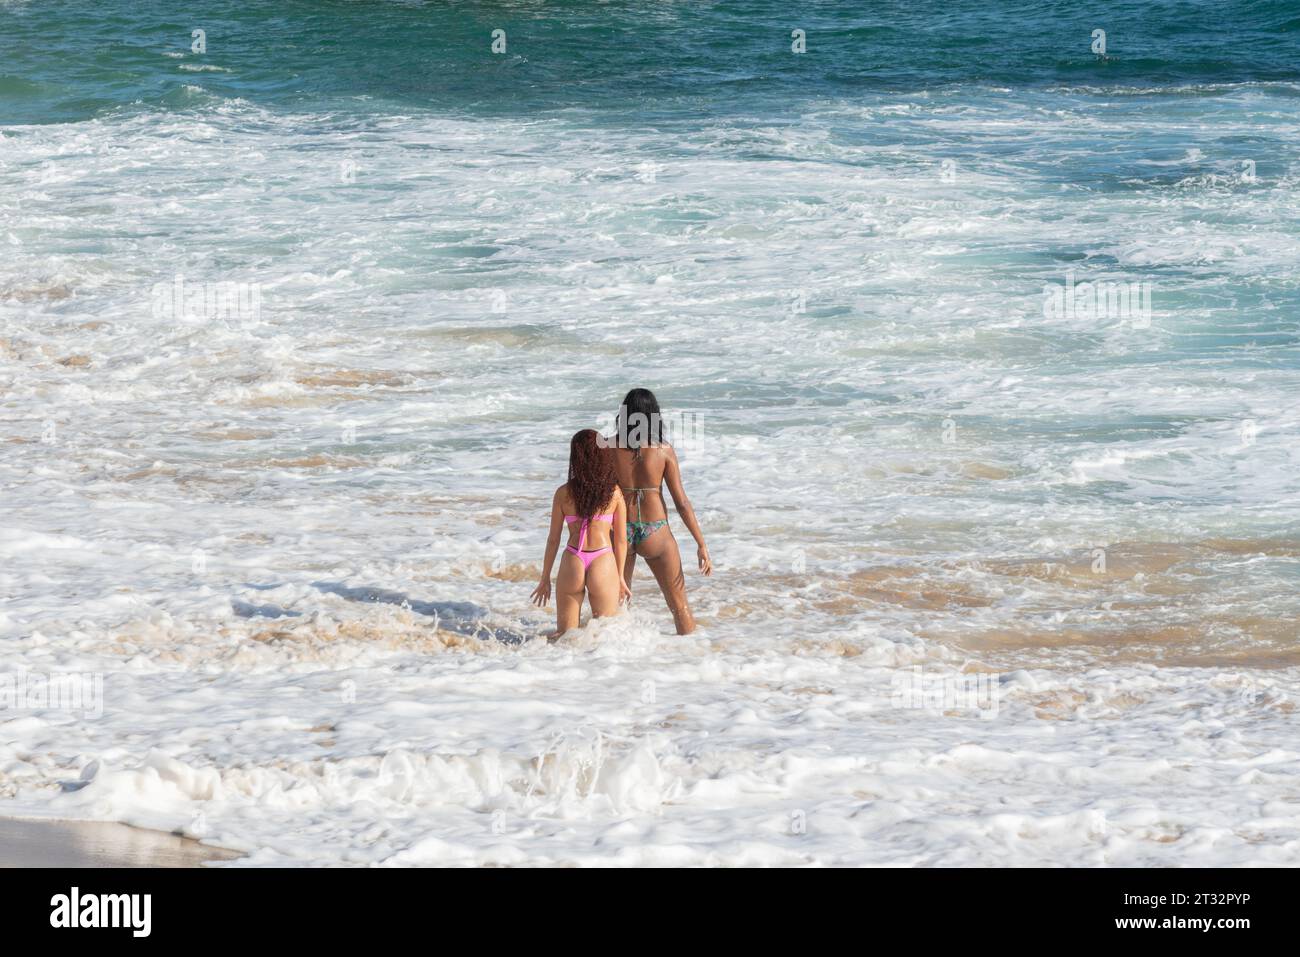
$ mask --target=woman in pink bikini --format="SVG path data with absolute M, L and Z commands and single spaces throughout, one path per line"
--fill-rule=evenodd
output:
M 540 582 L 531 597 L 534 604 L 544 608 L 551 596 L 551 571 L 559 549 L 562 530 L 567 524 L 570 542 L 565 546 L 556 581 L 557 629 L 553 638 L 578 626 L 584 593 L 589 600 L 593 617 L 617 615 L 622 598 L 631 595 L 621 573 L 627 552 L 626 507 L 611 459 L 600 446 L 597 432 L 589 429 L 577 432 L 571 440 L 568 482 L 556 490 L 553 499 L 551 521 Z

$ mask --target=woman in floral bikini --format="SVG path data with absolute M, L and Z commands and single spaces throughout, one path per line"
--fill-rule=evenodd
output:
M 661 416 L 658 401 L 650 390 L 637 388 L 630 391 L 624 399 L 618 415 L 618 429 L 612 456 L 619 486 L 627 503 L 626 539 L 628 547 L 623 566 L 623 578 L 629 594 L 637 557 L 645 559 L 655 577 L 673 615 L 678 635 L 694 631 L 695 621 L 687 601 L 682 564 L 677 544 L 668 523 L 661 487 L 666 483 L 678 514 L 695 540 L 700 571 L 706 576 L 711 575 L 711 560 L 691 504 L 684 491 L 676 451 L 662 439 Z

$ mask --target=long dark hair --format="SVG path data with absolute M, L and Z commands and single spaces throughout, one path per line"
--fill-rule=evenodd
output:
M 567 487 L 578 515 L 584 518 L 590 518 L 611 500 L 617 481 L 612 455 L 600 446 L 598 433 L 590 428 L 575 433 L 571 440 Z
M 638 456 L 643 445 L 655 445 L 663 443 L 660 404 L 652 391 L 642 388 L 634 388 L 627 393 L 620 407 L 616 423 L 619 446 L 636 450 Z

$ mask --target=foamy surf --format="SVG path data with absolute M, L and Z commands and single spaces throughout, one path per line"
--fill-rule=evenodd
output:
M 663 653 L 627 660 L 547 646 L 532 654 L 410 653 L 342 665 L 329 661 L 263 670 L 236 662 L 196 669 L 143 668 L 109 678 L 111 695 L 131 707 L 81 723 L 30 719 L 20 728 L 30 746 L 4 756 L 14 812 L 117 821 L 166 830 L 249 853 L 232 864 L 634 864 L 668 860 L 681 864 L 1027 864 L 1120 865 L 1285 863 L 1297 839 L 1284 792 L 1297 754 L 1269 741 L 1290 727 L 1299 690 L 1292 674 L 1224 674 L 1209 683 L 1200 669 L 1095 669 L 983 674 L 953 664 L 884 668 L 859 656 Z M 118 746 L 148 713 L 153 725 L 173 729 L 139 759 Z M 69 774 L 91 754 L 107 756 Z M 1203 818 L 1209 802 L 1217 809 L 1213 825 Z M 195 673 L 205 681 L 184 693 Z

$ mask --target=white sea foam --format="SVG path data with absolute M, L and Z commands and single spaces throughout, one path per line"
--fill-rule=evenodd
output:
M 189 111 L 9 130 L 0 181 L 0 350 L 6 519 L 0 534 L 0 670 L 103 675 L 103 716 L 38 707 L 0 715 L 0 812 L 93 817 L 174 829 L 250 852 L 242 863 L 461 864 L 1192 864 L 1296 863 L 1300 850 L 1292 713 L 1300 687 L 1295 661 L 1297 456 L 1293 329 L 1267 309 L 1294 257 L 1294 169 L 1247 189 L 1186 186 L 1188 168 L 1220 158 L 1177 149 L 1164 167 L 1128 162 L 1126 175 L 1170 177 L 1136 192 L 1061 176 L 1058 163 L 1152 131 L 1138 104 L 1102 122 L 1076 101 L 965 104 L 942 98 L 819 108 L 794 128 L 738 121 L 684 134 L 669 150 L 661 136 L 543 121 L 283 115 L 195 89 Z M 569 434 L 607 416 L 630 385 L 652 385 L 670 407 L 699 413 L 703 434 L 681 457 L 719 571 L 689 582 L 702 633 L 677 639 L 643 569 L 632 614 L 541 644 L 550 616 L 526 605 Z M 1043 317 L 1040 291 L 1070 268 L 1083 277 L 1155 282 L 1152 328 Z M 259 284 L 257 321 L 179 321 L 152 314 L 149 291 L 181 274 L 189 281 Z M 998 676 L 998 714 L 897 706 L 894 679 L 915 666 L 939 682 L 979 673 Z M 868 124 L 894 123 L 888 150 L 861 133 Z

